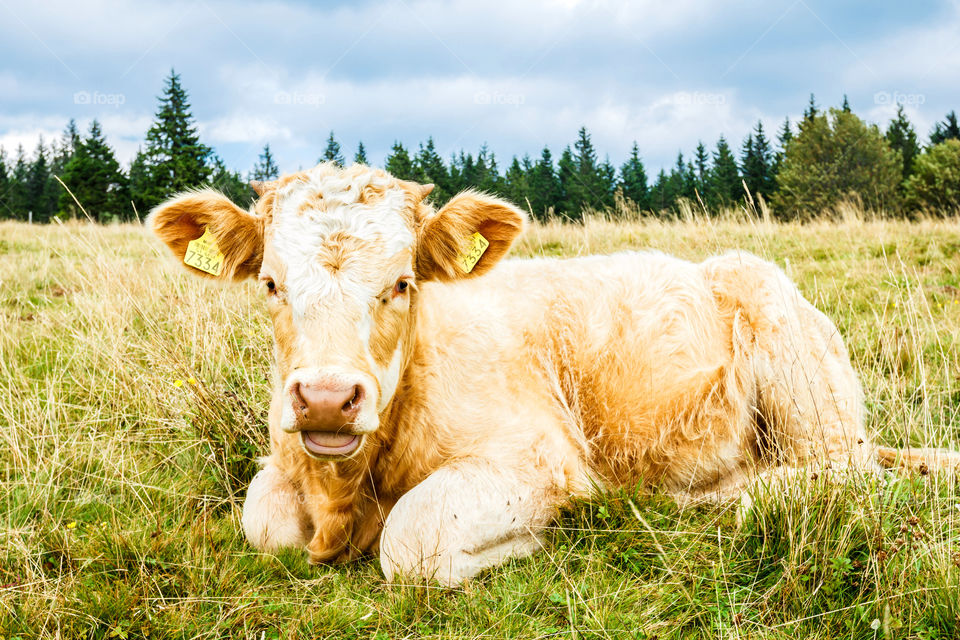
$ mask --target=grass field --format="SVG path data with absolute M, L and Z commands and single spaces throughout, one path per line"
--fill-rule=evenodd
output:
M 141 227 L 73 224 L 43 227 L 0 222 L 0 637 L 501 638 L 960 638 L 960 490 L 952 477 L 893 475 L 834 484 L 817 477 L 783 495 L 763 497 L 739 528 L 734 505 L 682 509 L 666 497 L 629 491 L 575 506 L 561 515 L 539 555 L 488 572 L 460 589 L 384 584 L 375 559 L 343 566 L 310 567 L 300 551 L 261 556 L 243 542 L 239 509 L 258 456 L 265 453 L 272 335 L 254 283 L 221 288 L 184 274 Z M 596 218 L 581 226 L 550 225 L 531 228 L 515 250 L 516 255 L 574 255 L 651 247 L 695 260 L 729 248 L 745 248 L 777 262 L 798 282 L 804 293 L 840 325 L 865 386 L 870 430 L 885 443 L 960 447 L 960 221 L 865 222 L 853 217 L 840 223 L 799 226 L 725 221 L 636 222 L 618 225 Z

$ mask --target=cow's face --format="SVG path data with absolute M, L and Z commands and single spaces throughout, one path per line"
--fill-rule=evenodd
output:
M 283 431 L 299 436 L 303 449 L 314 458 L 329 459 L 349 457 L 361 450 L 365 437 L 378 429 L 380 415 L 392 400 L 411 350 L 419 283 L 434 279 L 451 280 L 480 274 L 490 269 L 506 252 L 523 225 L 523 215 L 503 201 L 471 193 L 460 194 L 437 213 L 423 201 L 431 187 L 395 179 L 384 172 L 358 165 L 345 169 L 325 164 L 257 187 L 261 195 L 253 213 L 245 212 L 214 191 L 191 192 L 162 204 L 151 214 L 150 227 L 182 259 L 190 242 L 209 230 L 224 258 L 219 279 L 259 278 L 273 320 L 278 377 L 274 392 L 272 417 Z M 469 273 L 460 260 L 476 232 L 490 244 Z

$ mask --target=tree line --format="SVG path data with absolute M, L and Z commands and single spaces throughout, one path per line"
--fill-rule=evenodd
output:
M 784 219 L 809 219 L 830 210 L 846 199 L 855 198 L 867 209 L 890 215 L 907 215 L 920 209 L 951 214 L 960 204 L 960 126 L 953 110 L 935 127 L 923 145 L 901 106 L 885 131 L 853 114 L 845 96 L 841 107 L 821 110 L 812 94 L 801 120 L 795 125 L 786 118 L 773 141 L 759 121 L 735 151 L 722 134 L 710 151 L 701 141 L 688 159 L 680 152 L 673 166 L 650 179 L 635 141 L 625 162 L 618 167 L 600 157 L 586 128 L 556 157 L 546 145 L 537 156 L 513 157 L 502 171 L 495 154 L 484 144 L 475 155 L 463 150 L 444 160 L 432 137 L 412 150 L 395 141 L 383 167 L 397 177 L 436 185 L 431 198 L 441 203 L 463 189 L 474 188 L 502 196 L 527 209 L 536 220 L 557 217 L 579 221 L 587 210 L 619 212 L 618 200 L 652 215 L 671 216 L 684 200 L 709 212 L 741 204 L 748 198 L 768 201 L 775 216 Z M 268 143 L 246 177 L 228 167 L 200 138 L 181 79 L 174 71 L 166 78 L 154 121 L 129 168 L 124 171 L 95 119 L 83 135 L 71 119 L 61 138 L 48 145 L 41 139 L 29 159 L 21 145 L 11 159 L 0 147 L 0 218 L 31 219 L 37 221 L 86 216 L 101 222 L 138 219 L 172 193 L 204 185 L 213 186 L 245 208 L 256 198 L 247 181 L 274 179 L 280 173 Z M 348 160 L 332 131 L 319 160 L 345 165 Z M 370 164 L 361 141 L 351 161 Z

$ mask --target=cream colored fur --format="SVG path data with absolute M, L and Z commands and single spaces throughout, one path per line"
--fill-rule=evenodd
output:
M 696 264 L 653 252 L 579 258 L 498 261 L 523 226 L 522 215 L 505 202 L 468 192 L 436 212 L 421 200 L 429 190 L 360 166 L 344 170 L 325 165 L 264 186 L 253 222 L 239 215 L 229 203 L 203 201 L 198 219 L 191 218 L 192 201 L 175 200 L 153 212 L 153 227 L 178 256 L 186 241 L 218 216 L 243 220 L 244 237 L 230 240 L 244 255 L 227 259 L 255 272 L 252 256 L 262 255 L 260 278 L 270 282 L 278 368 L 270 414 L 271 455 L 249 489 L 242 520 L 249 542 L 263 550 L 305 545 L 312 562 L 344 560 L 378 550 L 385 577 L 420 576 L 453 585 L 494 564 L 535 551 L 543 528 L 571 498 L 614 487 L 658 487 L 684 501 L 737 497 L 754 482 L 777 483 L 805 468 L 868 472 L 895 461 L 895 450 L 877 450 L 865 433 L 862 390 L 836 326 L 808 302 L 777 266 L 746 253 L 731 253 Z M 290 376 L 331 365 L 353 368 L 376 383 L 360 449 L 348 459 L 329 461 L 310 458 L 287 420 Z M 469 277 L 452 262 L 467 236 L 478 229 L 492 244 Z M 397 277 L 410 281 L 409 292 L 387 294 Z M 957 460 L 929 453 L 906 460 Z

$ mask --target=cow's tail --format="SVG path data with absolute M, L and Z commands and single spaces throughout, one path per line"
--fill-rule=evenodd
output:
M 876 451 L 879 464 L 886 468 L 891 468 L 913 470 L 923 473 L 939 470 L 947 470 L 960 471 L 960 452 L 948 449 L 934 448 L 896 448 L 877 446 Z

